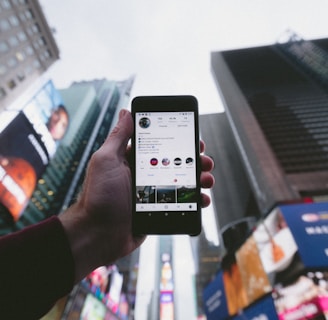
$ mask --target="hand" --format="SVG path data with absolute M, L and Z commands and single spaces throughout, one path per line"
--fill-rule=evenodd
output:
M 59 216 L 68 236 L 75 262 L 76 283 L 97 267 L 103 265 L 107 265 L 135 250 L 144 241 L 145 237 L 134 237 L 132 233 L 132 202 L 131 173 L 127 155 L 128 151 L 127 144 L 133 132 L 133 122 L 131 114 L 126 110 L 121 110 L 118 123 L 100 149 L 94 153 L 89 163 L 82 191 L 76 203 L 65 212 Z M 202 187 L 209 188 L 214 185 L 214 178 L 209 172 L 213 166 L 213 161 L 208 157 L 202 154 L 201 159 L 202 164 L 201 183 Z M 207 195 L 202 194 L 202 207 L 209 206 L 210 200 Z M 201 143 L 201 152 L 204 152 L 204 143 Z

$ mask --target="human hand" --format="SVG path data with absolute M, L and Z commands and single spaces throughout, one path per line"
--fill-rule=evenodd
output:
M 94 153 L 89 163 L 82 191 L 76 203 L 65 212 L 59 216 L 68 236 L 75 261 L 76 281 L 80 280 L 93 270 L 99 266 L 109 264 L 133 251 L 144 241 L 145 237 L 135 237 L 132 233 L 132 200 L 131 171 L 129 166 L 127 145 L 134 128 L 131 114 L 126 110 L 122 110 L 117 124 L 100 149 Z M 202 170 L 201 177 L 201 184 L 203 188 L 211 188 L 214 183 L 214 179 L 210 172 L 213 167 L 213 161 L 205 155 L 201 155 Z M 207 195 L 202 194 L 202 207 L 209 206 L 210 200 Z M 201 142 L 201 153 L 206 146 Z

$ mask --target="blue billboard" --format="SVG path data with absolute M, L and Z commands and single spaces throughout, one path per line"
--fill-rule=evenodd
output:
M 321 203 L 298 204 L 292 205 L 287 205 L 279 207 L 297 244 L 299 254 L 303 263 L 306 268 L 315 268 L 328 267 L 328 202 L 323 202 Z
M 224 288 L 223 276 L 223 272 L 219 272 L 216 277 L 211 283 L 207 285 L 203 292 L 203 297 L 204 305 L 206 316 L 208 320 L 222 320 L 227 318 L 229 314 L 228 315 L 228 310 L 225 291 Z

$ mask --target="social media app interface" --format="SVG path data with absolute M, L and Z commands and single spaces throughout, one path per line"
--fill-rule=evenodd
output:
M 136 153 L 136 211 L 197 211 L 196 174 L 196 154 L 194 120 L 195 116 L 193 112 L 141 112 L 136 114 L 135 118 L 136 142 L 135 140 Z

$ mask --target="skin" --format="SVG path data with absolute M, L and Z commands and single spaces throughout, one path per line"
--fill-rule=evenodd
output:
M 130 112 L 126 110 L 121 110 L 118 123 L 99 150 L 94 153 L 89 163 L 83 189 L 75 204 L 59 216 L 61 222 L 69 240 L 75 263 L 75 281 L 78 282 L 99 266 L 107 265 L 130 253 L 140 246 L 146 237 L 134 237 L 131 231 L 132 219 L 132 204 L 130 200 L 132 195 L 131 178 L 131 173 L 128 159 L 129 151 L 128 142 L 133 132 L 133 121 Z M 211 188 L 214 184 L 214 178 L 210 172 L 213 167 L 213 161 L 205 155 L 201 155 L 202 170 L 201 177 L 201 188 Z M 210 198 L 202 193 L 202 207 L 210 205 Z M 205 145 L 201 141 L 201 153 L 205 151 Z
M 63 110 L 59 108 L 59 109 L 54 111 L 49 120 L 48 129 L 54 140 L 61 140 L 64 136 L 66 132 L 68 125 L 69 121 L 67 113 Z

